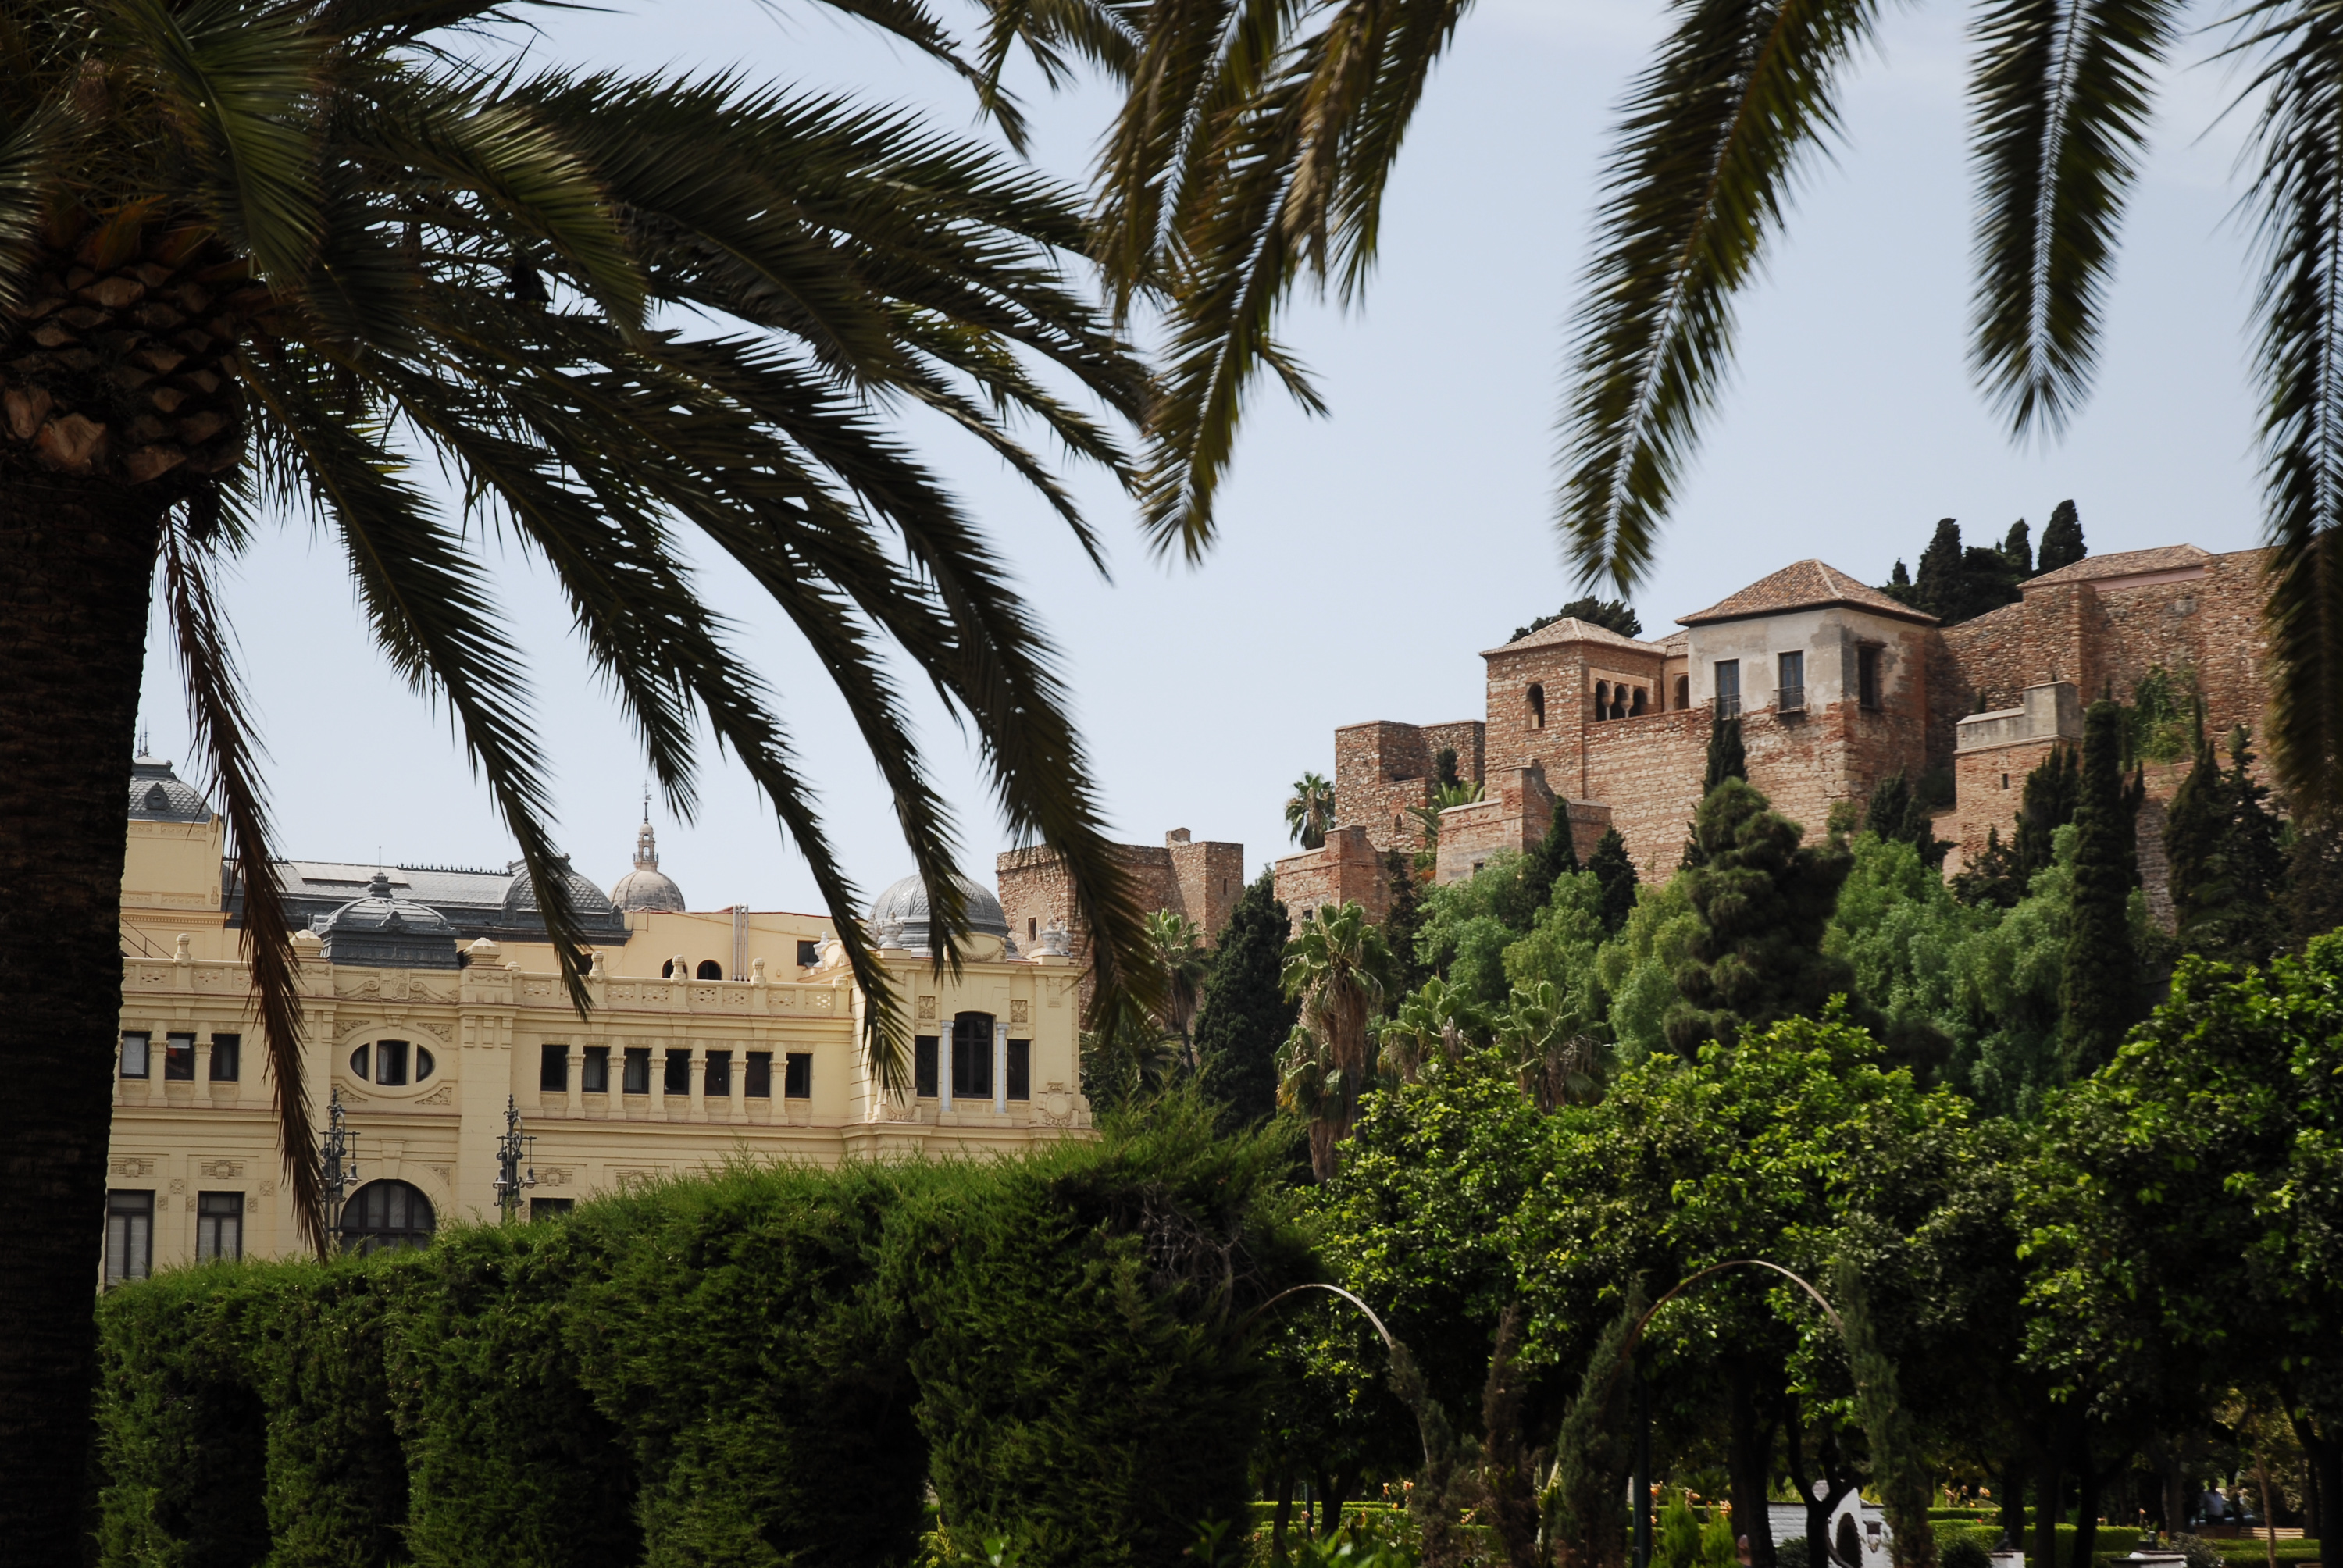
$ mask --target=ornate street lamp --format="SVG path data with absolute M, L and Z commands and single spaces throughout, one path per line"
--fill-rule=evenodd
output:
M 506 1117 L 507 1131 L 498 1144 L 498 1175 L 495 1184 L 499 1207 L 506 1221 L 517 1216 L 521 1191 L 537 1186 L 532 1160 L 534 1135 L 526 1135 L 515 1100 L 508 1095 Z
M 328 1236 L 338 1236 L 342 1207 L 350 1189 L 357 1183 L 357 1167 L 353 1146 L 359 1134 L 346 1126 L 345 1110 L 337 1085 L 330 1097 L 327 1129 L 319 1140 L 320 1184 Z

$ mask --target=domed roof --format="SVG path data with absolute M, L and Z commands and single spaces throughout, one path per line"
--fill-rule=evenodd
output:
M 384 968 L 459 968 L 454 926 L 437 909 L 395 895 L 387 873 L 377 869 L 365 896 L 347 903 L 316 922 L 315 929 L 323 940 L 323 956 L 330 962 Z
M 633 859 L 634 869 L 620 879 L 611 890 L 610 902 L 618 910 L 651 910 L 683 912 L 689 909 L 679 885 L 658 869 L 659 859 L 653 829 L 647 816 L 638 832 L 638 842 Z
M 509 861 L 507 870 L 512 879 L 506 891 L 503 902 L 508 916 L 535 915 L 541 912 L 537 890 L 523 860 Z M 605 911 L 610 907 L 597 886 L 571 868 L 568 855 L 558 858 L 574 911 L 581 916 Z
M 141 755 L 134 761 L 129 786 L 129 814 L 132 820 L 185 821 L 198 822 L 209 820 L 212 813 L 206 799 L 193 787 L 177 779 L 169 761 Z
M 930 946 L 930 915 L 928 890 L 922 879 L 914 875 L 899 879 L 880 893 L 871 905 L 869 924 L 873 939 L 886 945 L 923 951 Z M 1009 937 L 1008 920 L 995 894 L 964 877 L 954 876 L 963 898 L 969 928 L 972 933 L 991 935 L 1006 942 Z

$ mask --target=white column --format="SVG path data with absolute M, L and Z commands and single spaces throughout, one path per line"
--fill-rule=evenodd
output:
M 566 1115 L 573 1120 L 582 1117 L 583 1106 L 582 1070 L 584 1059 L 583 1046 L 573 1043 L 568 1048 L 566 1082 Z
M 1008 1026 L 1004 1021 L 996 1020 L 994 1027 L 992 1079 L 994 1089 L 994 1111 L 997 1115 L 1006 1115 L 1008 1111 L 1006 1083 Z
M 704 1048 L 695 1044 L 690 1050 L 689 1070 L 689 1117 L 692 1121 L 704 1121 L 708 1120 L 705 1097 L 706 1052 Z
M 748 1040 L 736 1041 L 732 1049 L 729 1091 L 729 1120 L 735 1124 L 746 1123 L 747 1120 L 745 1086 L 748 1068 Z
M 940 1113 L 948 1113 L 953 1110 L 952 1089 L 952 1069 L 955 1015 L 945 1015 L 939 1020 L 938 1058 L 938 1080 Z

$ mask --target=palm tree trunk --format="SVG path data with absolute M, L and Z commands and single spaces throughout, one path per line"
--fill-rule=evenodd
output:
M 120 891 L 125 862 L 128 780 L 163 499 L 122 486 L 0 469 L 0 1058 L 7 1075 L 0 1124 L 0 1556 L 12 1563 L 78 1561 L 95 1350 L 92 1307 L 101 1254 L 114 1049 L 121 1005 Z

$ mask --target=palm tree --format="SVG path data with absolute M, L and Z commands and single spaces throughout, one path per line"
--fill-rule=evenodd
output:
M 887 654 L 890 641 L 976 730 L 1005 817 L 1064 855 L 1096 947 L 1101 995 L 1152 991 L 1142 916 L 1111 861 L 1051 651 L 987 540 L 895 425 L 896 410 L 924 409 L 987 445 L 1098 548 L 1059 477 L 1011 432 L 1023 418 L 1134 488 L 1145 478 L 1110 423 L 1141 417 L 1150 378 L 1070 270 L 1088 236 L 1070 193 L 899 113 L 739 80 L 536 70 L 499 51 L 488 0 L 9 0 L 0 14 L 0 1057 L 10 1069 L 0 1245 L 0 1537 L 26 1562 L 71 1560 L 92 1373 L 89 1297 L 105 1182 L 126 789 L 152 583 L 159 573 L 197 739 L 227 819 L 293 1198 L 310 1239 L 322 1243 L 293 962 L 250 723 L 214 588 L 223 565 L 264 544 L 263 519 L 295 514 L 344 549 L 369 631 L 415 689 L 447 706 L 535 881 L 572 997 L 586 1000 L 522 671 L 468 531 L 478 522 L 535 551 L 555 574 L 673 809 L 693 809 L 700 724 L 749 770 L 813 872 L 873 1013 L 866 1049 L 890 1082 L 905 1078 L 902 1020 L 767 688 L 697 593 L 686 540 L 747 573 L 822 658 L 870 748 L 946 929 L 963 930 L 951 817 L 929 783 Z M 842 4 L 939 55 L 950 53 L 920 7 Z M 426 488 L 425 464 L 453 476 L 459 508 Z M 1076 387 L 1106 407 L 1105 422 L 1064 398 Z
M 1302 1051 L 1289 1041 L 1288 1055 L 1298 1065 L 1307 1066 L 1318 1089 L 1312 1100 L 1313 1168 L 1321 1181 L 1332 1173 L 1336 1161 L 1335 1145 L 1349 1133 L 1368 1065 L 1368 1022 L 1380 1007 L 1392 972 L 1391 956 L 1380 929 L 1369 921 L 1361 904 L 1347 902 L 1320 907 L 1303 919 L 1286 952 L 1282 977 L 1284 992 L 1302 1004 L 1296 1032 L 1312 1043 Z
M 1158 1018 L 1164 1033 L 1179 1041 L 1182 1060 L 1192 1073 L 1198 1068 L 1193 1040 L 1193 1027 L 1211 965 L 1202 946 L 1201 927 L 1174 910 L 1158 910 L 1147 918 L 1146 933 L 1160 975 L 1162 1001 Z
M 1408 814 L 1415 819 L 1423 845 L 1414 857 L 1419 870 L 1436 864 L 1442 812 L 1453 807 L 1474 803 L 1482 799 L 1483 786 L 1478 781 L 1460 781 L 1456 783 L 1434 786 L 1429 803 L 1408 808 Z
M 1469 0 L 989 0 L 992 70 L 1021 41 L 1055 72 L 1070 53 L 1089 60 L 1126 89 L 1096 170 L 1099 249 L 1127 307 L 1140 297 L 1167 301 L 1171 362 L 1153 427 L 1188 462 L 1148 487 L 1147 522 L 1160 548 L 1200 556 L 1213 538 L 1212 502 L 1248 394 L 1265 371 L 1314 411 L 1320 399 L 1274 335 L 1296 285 L 1332 283 L 1345 304 L 1361 297 L 1377 253 L 1383 194 L 1429 75 L 1469 8 Z M 1872 0 L 1675 0 L 1657 56 L 1634 81 L 1616 131 L 1565 374 L 1557 523 L 1584 581 L 1632 588 L 1649 570 L 1661 525 L 1733 357 L 1734 304 L 1785 222 L 1795 182 L 1834 136 L 1850 63 L 1869 51 L 1884 8 Z M 2273 674 L 2270 755 L 2298 813 L 2343 799 L 2343 271 L 2332 264 L 2343 222 L 2343 117 L 2333 87 L 2343 63 L 2343 16 L 2318 0 L 2251 0 L 2217 14 L 2237 26 L 2227 53 L 2248 65 L 2237 103 L 2253 106 L 2256 163 L 2245 194 L 2258 238 L 2256 307 L 2266 539 L 2275 548 L 2265 617 Z M 1976 219 L 1970 367 L 2016 440 L 2060 433 L 2092 389 L 2107 295 L 2160 70 L 2189 20 L 2181 0 L 1975 0 L 1971 128 Z
M 1321 848 L 1333 822 L 1335 809 L 1335 790 L 1330 782 L 1313 771 L 1306 771 L 1295 784 L 1283 809 L 1291 838 L 1308 851 Z

